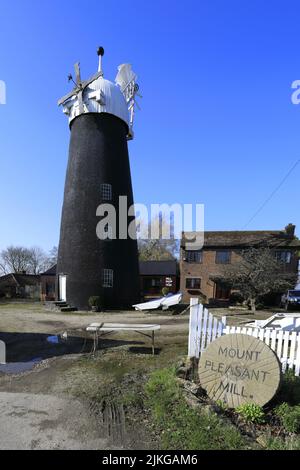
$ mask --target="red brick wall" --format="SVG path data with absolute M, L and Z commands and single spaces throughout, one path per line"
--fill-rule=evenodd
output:
M 220 275 L 225 264 L 216 264 L 216 249 L 203 249 L 203 256 L 202 263 L 192 263 L 184 261 L 183 260 L 185 252 L 181 247 L 180 260 L 180 290 L 183 294 L 183 301 L 188 303 L 191 297 L 204 297 L 203 301 L 208 302 L 215 298 L 215 283 L 210 278 L 211 276 Z M 190 277 L 199 277 L 201 280 L 201 290 L 193 291 L 186 289 L 186 278 Z M 296 252 L 294 252 L 291 263 L 285 265 L 285 272 L 297 273 L 298 269 L 298 257 Z M 231 264 L 235 264 L 239 262 L 241 257 L 239 250 L 231 250 Z M 225 247 L 224 250 L 228 250 Z

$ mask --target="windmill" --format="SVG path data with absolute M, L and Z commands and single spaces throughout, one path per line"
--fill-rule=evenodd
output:
M 102 231 L 96 229 L 103 221 L 102 208 L 108 204 L 114 209 L 117 221 L 121 220 L 122 214 L 127 214 L 134 203 L 127 141 L 133 138 L 132 128 L 138 87 L 135 74 L 128 63 L 120 65 L 115 83 L 103 77 L 102 60 L 104 49 L 100 47 L 98 51 L 99 60 L 97 72 L 88 80 L 82 81 L 79 62 L 75 64 L 75 81 L 70 74 L 68 80 L 73 82 L 74 88 L 57 102 L 68 117 L 70 132 L 70 143 L 63 204 L 57 266 L 57 300 L 67 303 L 72 307 L 87 310 L 90 297 L 99 296 L 104 307 L 113 308 L 125 308 L 139 302 L 139 271 L 137 241 L 135 237 L 119 235 L 115 237 L 102 237 Z M 113 233 L 113 226 L 106 222 L 104 233 Z M 119 207 L 120 196 L 126 196 L 126 207 Z M 132 224 L 135 216 L 128 216 L 128 224 Z

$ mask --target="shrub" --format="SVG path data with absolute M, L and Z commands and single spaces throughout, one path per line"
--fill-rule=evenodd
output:
M 90 307 L 96 307 L 98 309 L 102 308 L 101 307 L 101 300 L 100 296 L 92 296 L 90 297 L 88 302 Z
M 262 407 L 254 403 L 246 403 L 236 408 L 236 410 L 245 420 L 245 421 L 253 423 L 260 424 L 264 423 L 265 420 L 264 415 L 265 417 Z
M 286 431 L 293 433 L 297 433 L 300 432 L 300 406 L 290 406 L 288 403 L 284 402 L 275 409 L 275 413 L 279 418 Z
M 216 403 L 217 407 L 222 411 L 225 411 L 229 409 L 227 408 L 229 408 L 227 404 L 221 400 L 217 400 Z
M 289 404 L 285 402 L 276 407 L 274 411 L 276 416 L 282 419 L 282 418 L 289 410 L 290 406 L 288 405 Z
M 241 293 L 235 291 L 230 294 L 229 300 L 231 304 L 242 304 L 242 303 L 244 300 L 244 298 Z
M 293 370 L 288 369 L 283 376 L 282 385 L 279 392 L 278 397 L 278 402 L 286 402 L 290 405 L 300 405 L 300 377 L 295 376 Z
M 170 292 L 169 291 L 168 287 L 163 287 L 161 293 L 162 291 L 162 295 L 164 296 L 168 296 L 166 295 Z

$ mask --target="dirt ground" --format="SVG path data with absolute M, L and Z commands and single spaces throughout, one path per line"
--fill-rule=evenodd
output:
M 39 303 L 2 303 L 0 305 L 0 339 L 6 343 L 8 364 L 0 367 L 0 449 L 159 449 L 159 441 L 152 429 L 151 421 L 146 410 L 139 410 L 139 394 L 151 370 L 175 364 L 181 358 L 187 355 L 189 313 L 181 315 L 161 312 L 145 313 L 132 311 L 97 313 L 76 312 L 66 313 L 48 311 Z M 161 328 L 155 335 L 155 356 L 152 355 L 150 339 L 133 332 L 120 332 L 111 334 L 101 339 L 99 349 L 95 355 L 91 354 L 92 340 L 88 339 L 84 347 L 84 328 L 93 322 L 138 323 L 160 324 Z M 252 319 L 251 313 L 215 309 L 212 313 L 219 316 L 227 314 L 229 324 L 241 324 Z M 273 312 L 258 312 L 255 318 L 267 318 Z M 60 338 L 67 331 L 67 340 Z

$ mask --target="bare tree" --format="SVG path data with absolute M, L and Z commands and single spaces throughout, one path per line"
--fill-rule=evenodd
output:
M 257 303 L 266 295 L 274 293 L 281 293 L 290 288 L 294 287 L 297 280 L 297 275 L 286 272 L 284 263 L 277 260 L 273 251 L 269 248 L 251 248 L 242 252 L 241 261 L 234 265 L 227 265 L 223 267 L 223 271 L 221 279 L 225 285 L 239 291 L 245 300 L 250 303 L 251 309 L 255 313 Z
M 0 252 L 0 274 L 2 275 L 10 273 L 17 273 L 24 272 L 36 275 L 48 269 L 56 263 L 57 255 L 57 249 L 55 246 L 47 255 L 43 249 L 37 246 L 29 248 L 18 246 L 11 246 Z
M 29 249 L 19 246 L 10 246 L 1 252 L 1 263 L 2 269 L 5 273 L 12 272 L 14 273 L 26 271 L 27 272 L 30 268 L 31 253 Z
M 54 246 L 50 251 L 48 257 L 48 262 L 49 266 L 47 267 L 50 267 L 56 264 L 57 262 L 58 253 L 58 249 L 57 246 Z
M 140 224 L 140 237 L 138 241 L 139 257 L 141 261 L 158 260 L 172 260 L 177 258 L 179 253 L 179 241 L 174 237 L 172 224 L 171 224 L 163 217 L 156 217 L 148 224 Z M 155 232 L 156 238 L 153 238 L 153 232 Z
M 44 250 L 39 247 L 36 246 L 29 249 L 30 254 L 28 270 L 30 273 L 36 275 L 44 271 L 48 268 L 49 264 L 48 258 Z

